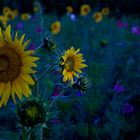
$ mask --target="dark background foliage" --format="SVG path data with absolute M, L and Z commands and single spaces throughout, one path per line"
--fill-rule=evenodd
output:
M 140 0 L 58 0 L 42 0 L 38 1 L 41 2 L 43 6 L 45 12 L 47 13 L 54 12 L 60 15 L 64 14 L 66 10 L 66 6 L 71 5 L 74 9 L 75 13 L 79 13 L 80 7 L 83 4 L 88 4 L 94 9 L 95 7 L 97 11 L 98 10 L 96 7 L 100 8 L 105 7 L 109 7 L 113 15 L 115 15 L 118 17 L 122 16 L 123 15 L 139 15 L 140 17 Z M 33 4 L 35 0 L 22 0 L 24 1 L 19 0 L 15 0 L 11 2 L 10 0 L 1 0 L 0 3 L 0 9 L 2 9 L 2 7 L 6 5 L 12 8 L 18 8 L 20 12 L 33 12 L 32 10 Z

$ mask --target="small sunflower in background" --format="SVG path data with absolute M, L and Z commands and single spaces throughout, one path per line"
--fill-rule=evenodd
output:
M 15 17 L 13 12 L 12 11 L 8 11 L 7 14 L 6 12 L 4 16 L 9 20 L 13 20 Z
M 73 13 L 73 8 L 71 6 L 67 6 L 66 9 L 67 13 L 69 13 L 69 14 Z
M 4 7 L 2 10 L 3 15 L 4 15 L 8 12 L 12 12 L 12 10 L 8 7 Z
M 4 27 L 5 25 L 6 27 L 6 25 L 8 21 L 8 19 L 4 16 L 0 16 L 0 21 Z
M 3 104 L 6 105 L 10 96 L 11 95 L 14 102 L 16 103 L 15 95 L 15 93 L 20 100 L 21 100 L 23 95 L 27 97 L 29 97 L 31 93 L 31 91 L 29 87 L 29 85 L 34 85 L 35 83 L 31 76 L 32 73 L 33 75 L 36 71 L 33 70 L 32 67 L 37 67 L 37 66 L 34 62 L 38 60 L 39 58 L 31 56 L 33 55 L 31 54 L 35 51 L 29 50 L 26 51 L 26 46 L 28 45 L 29 41 L 29 40 L 24 42 L 24 39 L 25 35 L 22 35 L 19 39 L 18 34 L 18 33 L 15 34 L 14 39 L 12 39 L 11 34 L 11 27 L 10 25 L 4 30 L 3 31 L 0 27 L 0 108 Z
M 33 9 L 34 12 L 36 13 L 40 11 L 40 7 L 38 6 L 34 6 Z
M 15 9 L 14 11 L 13 9 L 13 13 L 15 19 L 19 14 L 19 11 Z
M 98 22 L 102 21 L 102 17 L 103 19 L 102 14 L 101 12 L 96 12 L 96 14 L 95 12 L 93 16 L 94 18 L 96 23 L 100 23 Z
M 52 34 L 56 34 L 60 32 L 61 27 L 61 23 L 59 21 L 55 21 L 53 24 L 52 22 L 51 29 Z
M 90 6 L 87 4 L 83 4 L 85 5 L 82 5 L 80 9 L 80 13 L 82 16 L 86 16 L 88 13 L 89 15 L 89 13 L 91 10 Z
M 62 68 L 63 82 L 70 81 L 72 85 L 74 84 L 74 80 L 73 77 L 75 76 L 79 78 L 79 77 L 78 73 L 82 73 L 81 69 L 85 68 L 86 67 L 88 66 L 82 62 L 86 61 L 83 58 L 83 54 L 79 53 L 80 49 L 75 50 L 74 47 L 72 47 L 66 51 L 65 52 L 63 56 L 62 55 L 62 60 L 61 64 Z
M 24 20 L 29 20 L 31 16 L 29 16 L 31 15 L 27 13 L 23 13 L 21 16 L 21 19 Z
M 102 8 L 101 13 L 104 15 L 108 15 L 110 11 L 109 12 L 109 8 Z

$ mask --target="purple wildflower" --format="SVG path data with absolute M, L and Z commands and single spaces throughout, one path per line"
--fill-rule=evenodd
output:
M 69 16 L 71 20 L 72 21 L 76 21 L 76 16 L 74 14 L 70 14 Z
M 76 94 L 77 96 L 81 96 L 84 95 L 80 92 L 77 92 Z
M 116 24 L 118 28 L 127 28 L 128 27 L 128 23 L 120 21 L 119 20 Z
M 133 26 L 131 30 L 132 33 L 138 35 L 140 35 L 140 27 L 138 26 Z
M 61 124 L 61 121 L 57 119 L 53 119 L 49 122 L 52 122 L 50 123 L 54 125 Z
M 36 47 L 37 46 L 33 43 L 31 43 L 29 48 L 30 50 L 34 50 Z
M 117 92 L 115 93 L 120 93 L 124 91 L 125 91 L 125 87 L 124 86 L 119 84 L 120 83 L 116 83 L 113 88 L 113 91 Z
M 39 33 L 41 33 L 43 30 L 40 26 L 36 28 L 36 32 Z
M 125 103 L 123 106 L 122 110 L 123 114 L 130 114 L 134 111 L 134 107 L 130 104 L 129 103 Z
M 16 30 L 21 29 L 23 28 L 23 23 L 21 22 L 19 22 L 16 27 L 18 29 Z

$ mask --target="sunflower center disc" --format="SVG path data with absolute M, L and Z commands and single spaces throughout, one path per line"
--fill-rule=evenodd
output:
M 73 58 L 69 57 L 68 56 L 66 63 L 69 71 L 73 70 L 74 66 L 74 62 Z
M 15 80 L 19 75 L 20 73 L 22 64 L 20 55 L 18 54 L 14 48 L 8 47 L 1 47 L 0 50 L 0 82 L 7 82 Z
M 5 70 L 9 67 L 10 63 L 8 57 L 2 56 L 0 56 L 0 71 L 4 71 Z

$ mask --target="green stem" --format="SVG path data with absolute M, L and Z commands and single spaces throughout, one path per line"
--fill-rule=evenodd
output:
M 37 80 L 33 75 L 33 79 L 35 82 L 34 88 L 35 92 L 35 97 L 39 96 L 38 95 L 38 84 Z
M 35 49 L 33 55 L 36 55 L 39 51 L 41 49 L 41 45 Z
M 62 90 L 59 94 L 59 95 L 56 96 L 50 104 L 48 109 L 48 113 L 58 98 L 62 95 L 63 95 L 64 92 L 65 94 L 66 89 L 67 91 L 68 86 Z
M 57 64 L 59 63 L 54 63 L 48 67 L 49 68 L 45 70 L 40 76 L 37 80 L 38 83 L 51 69 Z
M 24 126 L 22 126 L 22 138 L 23 140 L 27 140 L 26 135 L 26 130 Z

